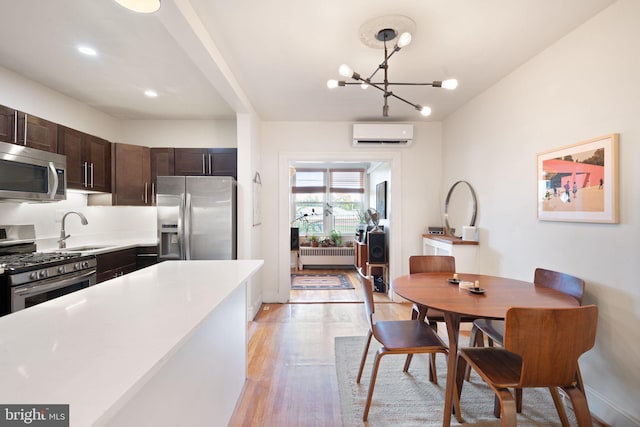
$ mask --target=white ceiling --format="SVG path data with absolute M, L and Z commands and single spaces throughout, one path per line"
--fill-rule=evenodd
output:
M 389 82 L 427 82 L 454 77 L 460 81 L 456 92 L 428 87 L 391 87 L 394 92 L 412 102 L 430 106 L 434 114 L 425 119 L 409 106 L 391 98 L 389 121 L 441 120 L 614 1 L 610 0 L 323 0 L 163 0 L 160 11 L 150 16 L 129 12 L 111 0 L 0 0 L 0 65 L 119 119 L 200 119 L 233 118 L 235 114 L 253 108 L 263 120 L 294 121 L 382 121 L 383 93 L 371 88 L 365 92 L 356 86 L 327 90 L 326 79 L 338 79 L 337 67 L 345 62 L 362 75 L 369 76 L 383 59 L 383 51 L 365 46 L 359 39 L 359 29 L 365 22 L 381 16 L 402 15 L 411 18 L 417 27 L 411 44 L 394 55 L 389 64 Z M 94 59 L 80 55 L 74 48 L 82 42 L 100 51 Z M 142 92 L 150 87 L 160 93 L 157 99 L 147 99 Z

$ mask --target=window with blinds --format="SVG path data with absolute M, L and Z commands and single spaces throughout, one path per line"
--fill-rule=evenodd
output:
M 294 215 L 293 226 L 299 228 L 302 235 L 316 235 L 316 237 L 328 235 L 334 230 L 343 235 L 354 234 L 359 224 L 364 202 L 365 186 L 365 169 L 297 169 L 292 181 L 292 210 Z

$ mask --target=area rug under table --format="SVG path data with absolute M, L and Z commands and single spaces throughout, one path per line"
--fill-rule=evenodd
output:
M 290 289 L 297 290 L 330 290 L 351 289 L 355 289 L 354 287 L 346 275 L 342 274 L 291 274 L 292 285 Z
M 360 385 L 355 382 L 366 337 L 335 337 L 336 367 L 343 422 L 344 427 L 364 426 L 375 427 L 385 427 L 442 426 L 444 402 L 444 390 L 446 383 L 446 360 L 443 354 L 436 355 L 437 363 L 438 385 L 432 384 L 428 378 L 428 355 L 414 355 L 409 373 L 402 373 L 405 355 L 386 355 L 381 360 L 371 406 L 367 423 L 363 423 L 362 419 L 371 373 L 373 358 L 380 345 L 373 339 L 370 349 Z M 460 424 L 453 415 L 451 425 L 468 427 L 475 426 L 500 426 L 502 421 L 493 416 L 494 394 L 475 372 L 472 372 L 471 381 L 464 383 L 461 399 L 462 413 L 465 424 Z M 524 389 L 523 394 L 523 412 L 517 415 L 517 426 L 560 426 L 561 424 L 548 389 Z M 571 425 L 577 425 L 573 411 L 567 407 L 566 412 Z

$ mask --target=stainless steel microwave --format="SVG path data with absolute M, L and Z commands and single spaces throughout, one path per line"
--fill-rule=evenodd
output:
M 52 202 L 66 199 L 66 156 L 4 142 L 0 142 L 0 200 L 9 200 L 39 202 Z

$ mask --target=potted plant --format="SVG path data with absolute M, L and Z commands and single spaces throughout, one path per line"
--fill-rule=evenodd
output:
M 332 230 L 330 234 L 332 242 L 334 243 L 334 246 L 341 246 L 342 244 L 342 238 L 340 234 L 336 229 Z
M 319 243 L 317 237 L 313 234 L 312 234 L 309 239 L 310 242 L 312 247 L 318 247 Z

